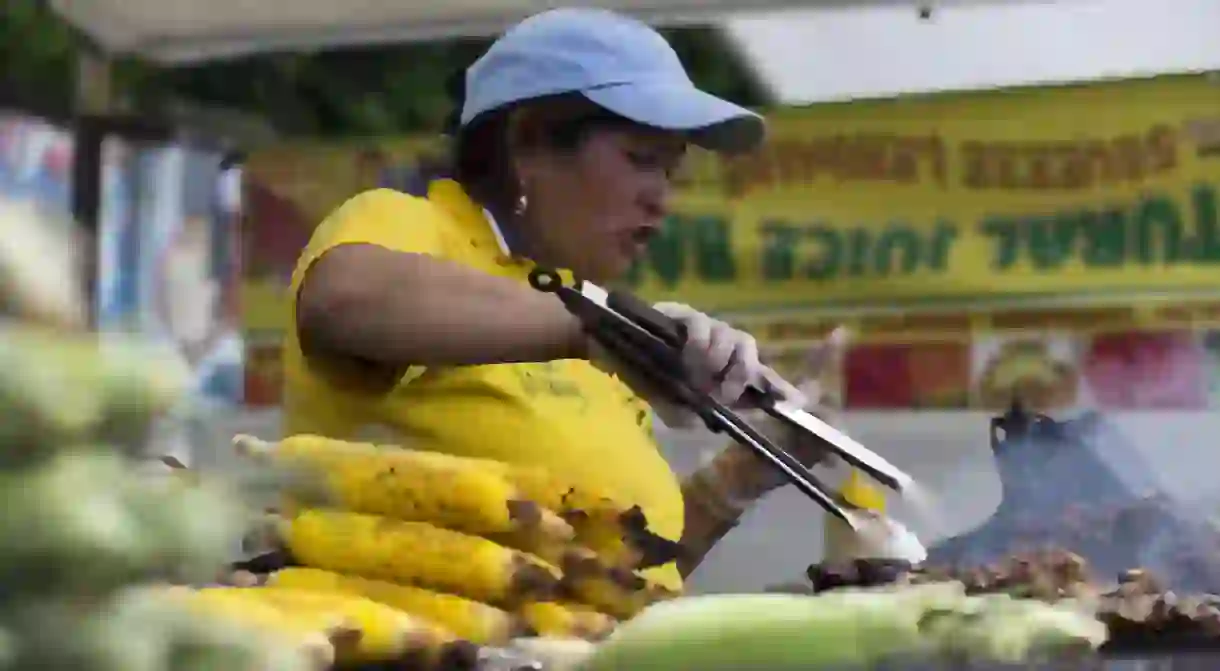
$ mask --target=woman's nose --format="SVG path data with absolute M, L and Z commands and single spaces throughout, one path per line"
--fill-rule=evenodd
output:
M 650 183 L 642 192 L 639 200 L 644 211 L 648 218 L 659 220 L 668 215 L 671 185 L 667 178 L 662 178 Z

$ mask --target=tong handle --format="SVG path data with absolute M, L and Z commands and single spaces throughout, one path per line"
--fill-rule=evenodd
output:
M 647 332 L 679 352 L 686 343 L 688 336 L 685 325 L 665 315 L 632 293 L 620 290 L 608 292 L 607 306 L 638 325 Z M 742 401 L 745 405 L 767 410 L 778 400 L 771 391 L 750 386 L 744 392 Z
M 688 335 L 684 325 L 665 315 L 640 298 L 629 292 L 618 290 L 608 292 L 607 306 L 638 325 L 646 331 L 669 346 L 679 351 L 685 346 Z
M 854 527 L 855 523 L 841 500 L 829 494 L 821 483 L 787 452 L 776 446 L 729 410 L 712 399 L 696 393 L 683 383 L 684 375 L 678 354 L 688 335 L 682 325 L 628 292 L 607 292 L 603 306 L 583 295 L 581 291 L 563 286 L 562 279 L 554 271 L 535 269 L 529 276 L 529 284 L 538 291 L 555 294 L 573 314 L 580 318 L 591 335 L 653 382 L 676 402 L 686 406 L 699 415 L 713 432 L 725 432 L 780 470 L 800 490 L 832 514 Z

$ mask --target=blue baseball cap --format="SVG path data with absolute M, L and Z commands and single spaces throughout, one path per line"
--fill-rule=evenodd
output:
M 459 121 L 464 127 L 484 113 L 516 103 L 550 96 L 577 93 L 608 111 L 645 126 L 686 133 L 695 145 L 721 153 L 739 153 L 755 149 L 763 140 L 766 125 L 758 114 L 702 91 L 694 86 L 675 51 L 659 33 L 640 21 L 605 10 L 564 7 L 532 16 L 507 31 L 466 71 L 464 100 Z

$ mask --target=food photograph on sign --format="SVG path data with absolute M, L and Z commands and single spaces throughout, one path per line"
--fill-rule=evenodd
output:
M 1082 345 L 1073 333 L 1047 333 L 1043 334 L 1026 334 L 1004 337 L 981 337 L 976 340 L 973 350 L 973 397 L 977 407 L 1002 413 L 1016 403 L 1033 411 L 1044 413 L 1067 410 L 1080 404 L 1084 396 L 1081 383 L 1080 358 Z

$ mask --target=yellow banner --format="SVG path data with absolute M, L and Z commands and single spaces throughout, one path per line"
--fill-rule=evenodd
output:
M 1220 87 L 1203 77 L 1166 77 L 1082 86 L 1026 89 L 820 106 L 771 112 L 768 149 L 750 157 L 726 161 L 702 154 L 693 156 L 679 187 L 673 215 L 632 278 L 637 291 L 652 299 L 679 299 L 709 311 L 743 311 L 968 300 L 1077 294 L 1125 296 L 1133 291 L 1199 290 L 1220 288 Z M 376 145 L 288 145 L 253 155 L 248 170 L 251 188 L 250 222 L 256 242 L 247 244 L 246 324 L 253 330 L 277 329 L 283 318 L 282 287 L 296 253 L 319 221 L 344 199 L 393 173 L 403 174 L 441 149 L 432 137 L 384 141 Z
M 1056 88 L 1044 88 L 810 107 L 772 113 L 767 151 L 727 163 L 699 156 L 681 190 L 677 212 L 635 276 L 638 290 L 652 298 L 678 298 L 706 310 L 729 311 L 936 300 L 1217 288 L 1220 280 L 1220 87 L 1199 76 Z
M 1009 403 L 1006 390 L 981 391 L 986 361 L 1029 344 L 997 346 L 1009 337 L 1043 339 L 1066 352 L 1090 352 L 1087 361 L 1127 361 L 1127 341 L 1148 342 L 1140 352 L 1181 351 L 1173 364 L 1214 382 L 1182 378 L 1150 400 L 1118 399 L 1113 407 L 1204 408 L 1220 404 L 1220 336 L 1180 335 L 1220 330 L 1220 87 L 1201 76 L 818 106 L 772 112 L 768 148 L 757 155 L 725 162 L 704 154 L 693 156 L 678 187 L 674 214 L 632 276 L 635 289 L 649 299 L 677 299 L 708 311 L 734 313 L 734 322 L 758 335 L 785 371 L 800 367 L 805 345 L 837 324 L 848 324 L 858 337 L 840 377 L 848 408 L 959 407 Z M 357 145 L 288 145 L 256 153 L 248 164 L 243 306 L 250 347 L 246 401 L 258 405 L 279 402 L 279 342 L 288 317 L 285 290 L 297 256 L 317 224 L 343 200 L 368 187 L 409 183 L 414 167 L 442 149 L 431 136 Z M 1106 366 L 1062 364 L 1106 388 Z

